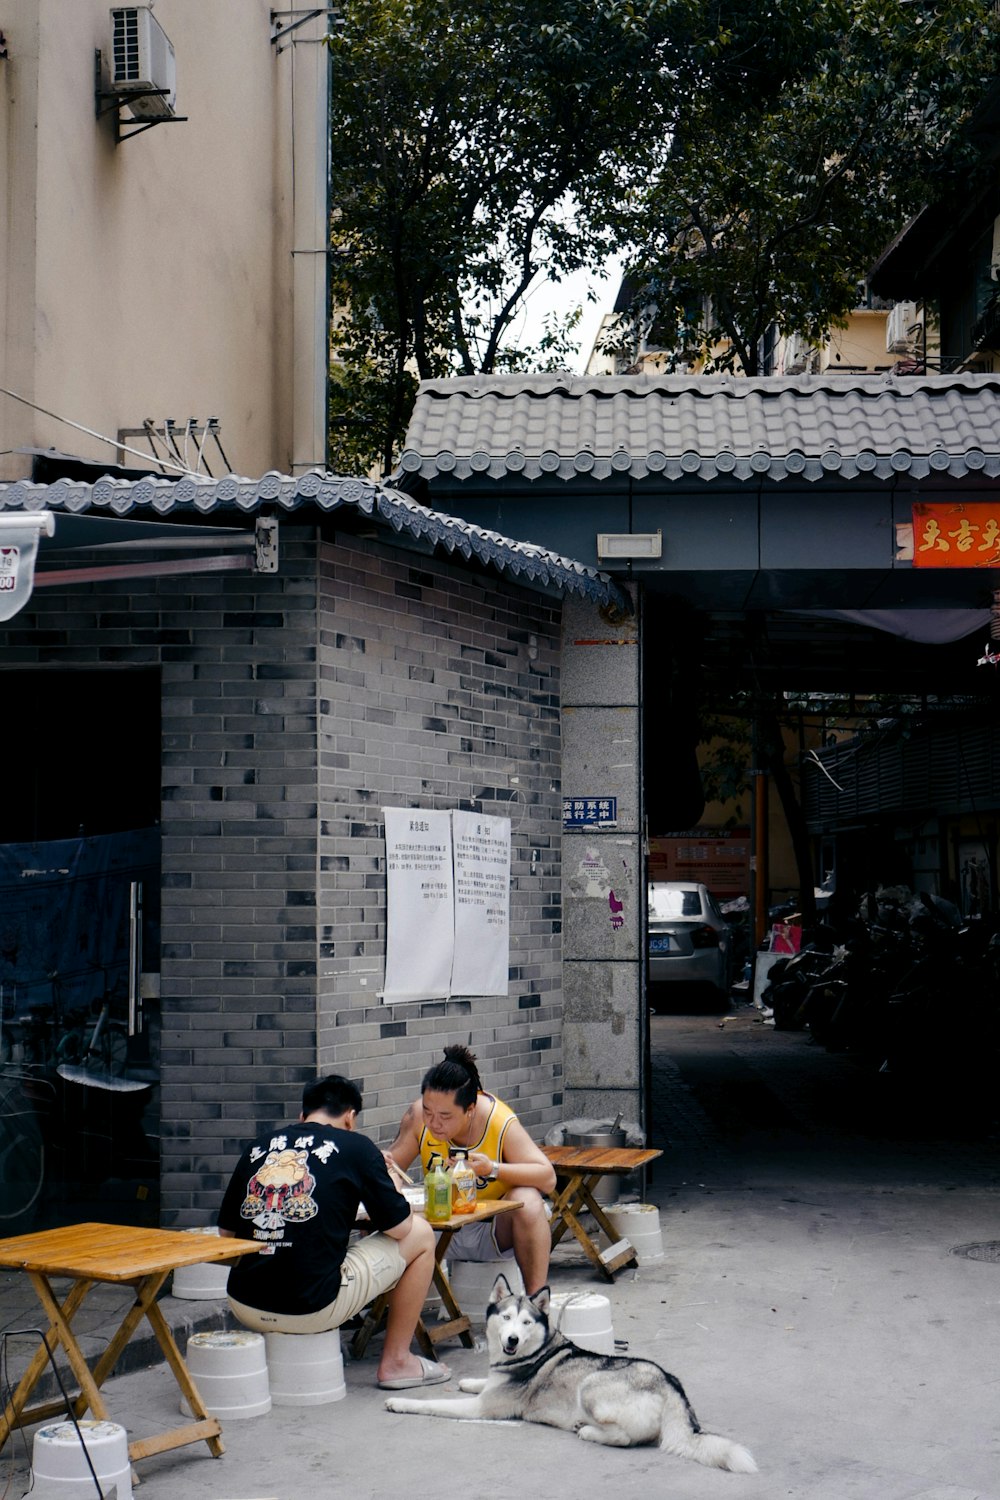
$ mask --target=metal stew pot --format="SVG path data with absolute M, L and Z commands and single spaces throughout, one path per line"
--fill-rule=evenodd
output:
M 614 1126 L 610 1123 L 592 1131 L 580 1132 L 567 1131 L 565 1145 L 605 1149 L 614 1149 L 623 1148 L 628 1144 L 625 1130 Z M 593 1193 L 595 1200 L 603 1206 L 617 1202 L 620 1193 L 622 1180 L 620 1176 L 608 1174 L 600 1179 Z

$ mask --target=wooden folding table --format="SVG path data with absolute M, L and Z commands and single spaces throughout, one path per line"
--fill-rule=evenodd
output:
M 454 1215 L 446 1221 L 429 1221 L 437 1234 L 433 1279 L 449 1316 L 447 1320 L 427 1326 L 422 1319 L 418 1320 L 416 1338 L 421 1350 L 432 1359 L 437 1360 L 435 1345 L 445 1339 L 458 1336 L 465 1347 L 474 1348 L 470 1319 L 460 1308 L 442 1265 L 453 1236 L 466 1225 L 495 1217 L 499 1214 L 520 1209 L 520 1200 L 501 1199 L 478 1201 L 472 1213 Z M 355 1358 L 361 1358 L 372 1338 L 384 1320 L 390 1294 L 386 1293 L 376 1299 L 350 1342 L 350 1351 Z
M 613 1281 L 615 1272 L 628 1264 L 637 1264 L 637 1254 L 630 1242 L 621 1240 L 593 1193 L 602 1176 L 609 1175 L 621 1177 L 663 1155 L 660 1149 L 546 1146 L 541 1149 L 554 1167 L 561 1184 L 552 1205 L 551 1232 L 553 1249 L 570 1229 L 595 1267 L 608 1281 Z M 602 1252 L 579 1218 L 579 1214 L 589 1210 L 610 1243 Z
M 219 1421 L 208 1414 L 156 1300 L 167 1275 L 177 1267 L 205 1262 L 226 1262 L 263 1248 L 254 1241 L 119 1225 L 86 1223 L 0 1240 L 0 1267 L 26 1271 L 50 1323 L 45 1338 L 53 1357 L 60 1344 L 81 1390 L 70 1401 L 77 1420 L 89 1410 L 95 1419 L 110 1420 L 100 1389 L 144 1316 L 150 1325 L 196 1421 L 129 1443 L 131 1461 L 203 1440 L 216 1458 L 224 1452 Z M 73 1331 L 72 1322 L 93 1286 L 99 1282 L 133 1286 L 136 1296 L 102 1354 L 91 1369 Z M 13 1430 L 65 1413 L 63 1401 L 52 1401 L 30 1408 L 27 1404 L 49 1360 L 45 1347 L 38 1348 L 0 1418 L 0 1449 Z M 68 1278 L 73 1282 L 61 1304 L 51 1285 L 51 1278 Z

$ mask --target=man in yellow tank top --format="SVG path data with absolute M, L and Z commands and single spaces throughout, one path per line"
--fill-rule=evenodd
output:
M 390 1169 L 406 1169 L 419 1153 L 425 1174 L 432 1154 L 451 1159 L 456 1148 L 466 1151 L 477 1180 L 477 1196 L 482 1199 L 517 1198 L 523 1205 L 517 1213 L 500 1215 L 493 1220 L 465 1226 L 453 1237 L 448 1251 L 449 1259 L 480 1261 L 514 1257 L 529 1295 L 547 1284 L 550 1242 L 550 1233 L 544 1198 L 555 1189 L 555 1170 L 508 1106 L 482 1088 L 474 1055 L 465 1047 L 455 1045 L 444 1048 L 445 1060 L 431 1068 L 423 1078 L 420 1098 L 407 1109 L 393 1143 L 384 1154 Z

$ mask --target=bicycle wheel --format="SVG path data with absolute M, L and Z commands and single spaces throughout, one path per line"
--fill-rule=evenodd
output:
M 77 1026 L 68 1031 L 60 1038 L 56 1048 L 56 1064 L 78 1064 L 84 1056 L 87 1044 L 87 1034 L 83 1027 Z

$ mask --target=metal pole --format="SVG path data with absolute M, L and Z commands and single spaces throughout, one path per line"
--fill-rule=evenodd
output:
M 129 909 L 129 957 L 128 980 L 128 1033 L 130 1037 L 141 1033 L 143 1028 L 140 981 L 142 961 L 142 881 L 131 881 L 130 886 Z
M 767 899 L 769 879 L 768 862 L 769 858 L 768 837 L 768 787 L 766 771 L 758 767 L 754 771 L 754 829 L 755 833 L 753 857 L 755 865 L 754 888 L 754 931 L 755 947 L 760 947 L 766 935 L 768 926 L 768 903 Z

